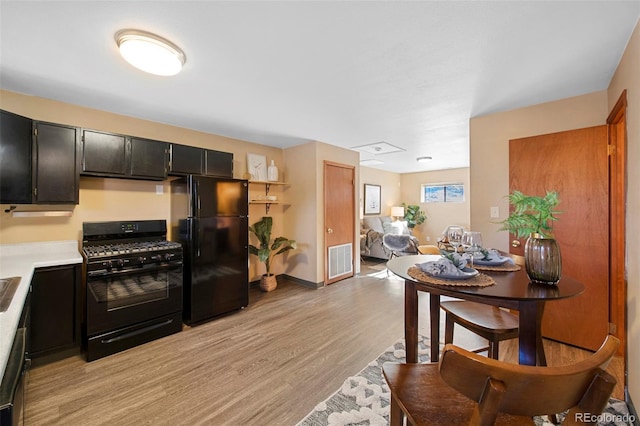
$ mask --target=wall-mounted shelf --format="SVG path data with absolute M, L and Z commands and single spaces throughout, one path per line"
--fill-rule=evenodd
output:
M 278 204 L 287 205 L 289 204 L 280 200 L 275 200 L 259 199 L 257 200 L 253 200 L 249 201 L 249 204 L 261 204 L 265 205 L 265 214 L 269 213 L 270 206 L 273 204 Z M 251 184 L 265 185 L 265 199 L 269 194 L 269 190 L 270 192 L 271 185 L 288 185 L 284 182 L 274 181 L 260 181 L 252 180 L 248 182 Z
M 260 184 L 265 185 L 265 191 L 266 195 L 268 195 L 270 188 L 271 185 L 286 185 L 286 183 L 285 182 L 271 181 L 259 181 L 253 180 L 248 182 L 251 184 Z
M 284 202 L 280 200 L 253 200 L 249 201 L 249 204 L 261 204 L 265 205 L 265 214 L 268 214 L 270 207 L 272 204 L 276 204 L 289 205 L 289 203 Z

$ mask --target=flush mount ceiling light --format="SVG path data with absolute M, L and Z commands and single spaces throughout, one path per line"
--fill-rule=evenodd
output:
M 432 157 L 430 156 L 423 156 L 425 157 L 420 157 L 416 158 L 416 161 L 419 163 L 426 163 L 432 160 Z
M 163 76 L 171 76 L 179 73 L 186 61 L 186 57 L 183 51 L 179 47 L 167 40 L 154 34 L 138 30 L 121 30 L 115 34 L 115 39 L 121 54 L 125 60 L 135 67 L 143 71 L 153 74 Z

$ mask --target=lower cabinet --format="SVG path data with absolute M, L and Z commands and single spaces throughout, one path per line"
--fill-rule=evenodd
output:
M 80 348 L 81 302 L 81 265 L 66 265 L 36 269 L 31 282 L 31 322 L 29 342 L 29 350 L 32 358 L 53 354 L 67 349 Z

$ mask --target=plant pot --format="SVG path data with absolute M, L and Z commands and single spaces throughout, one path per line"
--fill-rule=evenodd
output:
M 525 244 L 524 252 L 526 273 L 532 282 L 553 285 L 560 281 L 562 266 L 560 248 L 555 239 L 545 237 L 540 234 L 534 233 L 529 236 Z
M 277 286 L 277 282 L 275 274 L 269 274 L 271 275 L 264 274 L 261 278 L 260 285 L 260 289 L 265 292 L 269 292 L 275 290 Z

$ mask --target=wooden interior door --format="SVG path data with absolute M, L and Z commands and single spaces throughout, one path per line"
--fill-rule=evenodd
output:
M 330 284 L 354 275 L 355 237 L 355 167 L 329 162 L 324 162 L 324 199 L 325 245 L 324 249 L 325 255 L 325 283 Z
M 594 127 L 512 140 L 509 145 L 509 161 L 510 191 L 519 190 L 525 194 L 543 195 L 550 190 L 558 190 L 561 202 L 557 208 L 562 212 L 553 226 L 555 236 L 560 246 L 562 258 L 562 276 L 569 276 L 585 284 L 586 290 L 581 296 L 565 300 L 550 302 L 545 305 L 542 332 L 545 337 L 590 350 L 596 350 L 609 332 L 609 251 L 607 126 Z M 511 247 L 512 254 L 523 255 L 524 241 L 520 239 L 518 247 Z M 517 240 L 511 235 L 512 241 Z M 562 280 L 557 285 L 562 286 Z

